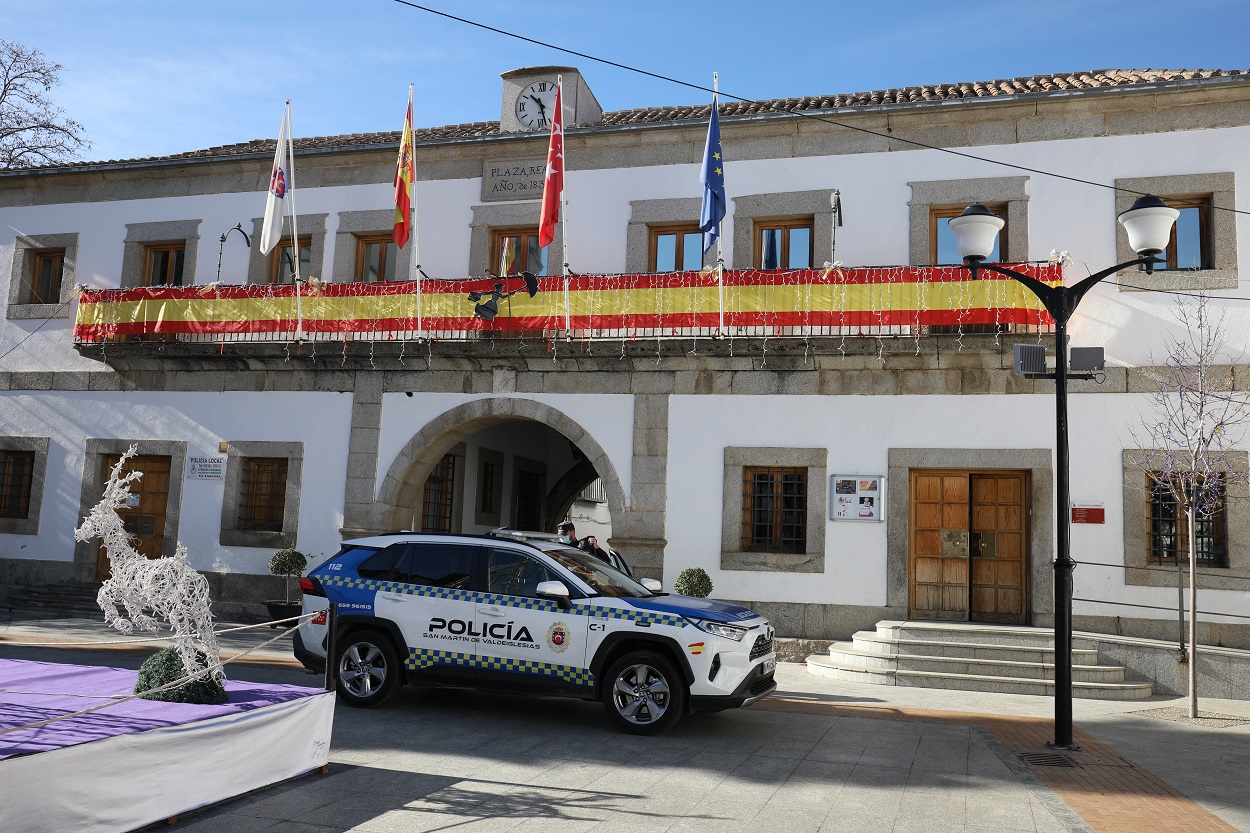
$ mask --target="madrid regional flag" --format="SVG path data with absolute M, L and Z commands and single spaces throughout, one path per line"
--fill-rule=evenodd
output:
M 539 245 L 544 248 L 553 242 L 556 225 L 559 221 L 564 179 L 562 84 L 558 83 L 552 120 L 547 164 L 541 208 L 539 232 Z

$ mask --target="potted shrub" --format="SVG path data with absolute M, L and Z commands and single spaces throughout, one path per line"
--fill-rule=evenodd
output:
M 269 561 L 270 573 L 284 579 L 284 601 L 271 600 L 266 602 L 270 619 L 276 620 L 300 615 L 302 605 L 300 601 L 292 602 L 290 598 L 291 579 L 300 577 L 307 567 L 307 559 L 304 554 L 292 548 L 288 548 L 276 551 Z
M 705 598 L 711 594 L 713 587 L 712 581 L 706 571 L 697 567 L 684 569 L 678 576 L 674 585 L 674 591 L 680 595 Z

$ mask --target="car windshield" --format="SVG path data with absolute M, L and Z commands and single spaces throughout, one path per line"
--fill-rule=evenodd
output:
M 596 594 L 604 596 L 639 598 L 648 597 L 653 594 L 635 580 L 612 567 L 594 555 L 577 549 L 563 547 L 546 550 L 546 554 L 555 560 L 592 588 Z

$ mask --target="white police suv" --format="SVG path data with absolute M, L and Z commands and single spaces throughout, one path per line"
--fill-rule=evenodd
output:
M 399 533 L 345 541 L 339 553 L 301 580 L 304 612 L 319 614 L 295 634 L 294 655 L 310 670 L 325 671 L 328 603 L 339 603 L 334 664 L 341 699 L 361 708 L 381 705 L 405 682 L 469 686 L 599 699 L 622 730 L 640 735 L 661 731 L 692 710 L 716 711 L 750 704 L 775 691 L 773 631 L 766 620 L 749 609 L 717 601 L 659 593 L 659 583 L 644 579 L 652 589 L 585 552 L 557 542 L 462 535 Z

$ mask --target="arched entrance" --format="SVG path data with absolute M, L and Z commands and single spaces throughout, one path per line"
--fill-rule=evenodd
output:
M 470 402 L 449 410 L 427 423 L 408 441 L 390 464 L 378 498 L 379 517 L 388 529 L 444 529 L 455 532 L 485 532 L 497 526 L 552 531 L 587 486 L 600 481 L 607 515 L 616 520 L 626 513 L 624 492 L 614 465 L 598 442 L 578 423 L 559 410 L 533 400 L 493 397 Z M 579 525 L 579 535 L 594 532 Z

